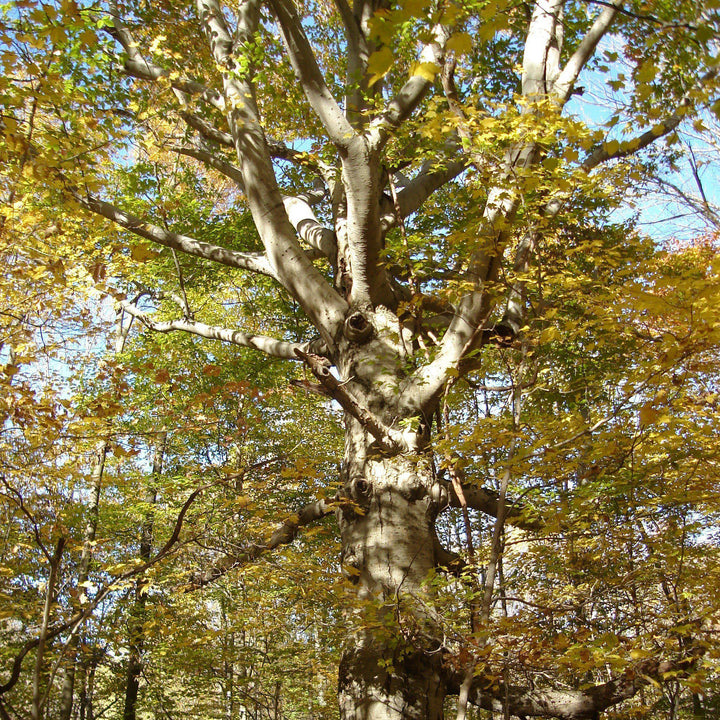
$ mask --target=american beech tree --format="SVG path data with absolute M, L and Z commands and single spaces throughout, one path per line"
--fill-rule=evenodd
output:
M 702 132 L 702 115 L 717 107 L 719 3 L 540 0 L 295 2 L 288 0 L 190 3 L 17 3 L 4 14 L 7 113 L 1 118 L 4 136 L 19 177 L 45 191 L 41 204 L 87 228 L 90 275 L 127 316 L 154 333 L 183 332 L 257 351 L 288 365 L 296 392 L 315 393 L 331 421 L 340 407 L 345 441 L 335 490 L 286 519 L 269 541 L 201 569 L 190 582 L 202 587 L 235 567 L 294 539 L 301 528 L 334 512 L 339 526 L 342 567 L 364 611 L 347 613 L 348 639 L 339 667 L 339 713 L 346 719 L 441 718 L 449 696 L 458 696 L 458 718 L 470 704 L 510 716 L 591 719 L 651 686 L 690 675 L 703 651 L 688 634 L 673 655 L 664 646 L 625 658 L 602 682 L 555 683 L 547 672 L 498 672 L 487 659 L 493 643 L 492 620 L 501 579 L 506 524 L 529 533 L 559 530 L 558 521 L 509 493 L 534 456 L 551 465 L 565 447 L 575 448 L 573 477 L 557 465 L 566 498 L 585 497 L 597 475 L 612 472 L 597 456 L 617 454 L 616 474 L 629 462 L 621 439 L 596 438 L 620 413 L 637 406 L 643 429 L 662 420 L 667 395 L 652 395 L 658 376 L 685 383 L 679 364 L 713 350 L 719 323 L 703 315 L 708 330 L 680 348 L 686 315 L 666 319 L 650 297 L 655 277 L 673 277 L 630 228 L 609 218 L 647 174 L 661 172 L 685 123 Z M 617 361 L 631 376 L 604 375 L 618 382 L 615 400 L 576 398 L 571 425 L 552 424 L 536 437 L 523 436 L 525 393 L 538 382 L 537 347 L 557 345 L 557 373 L 582 374 L 576 348 L 589 342 L 559 332 L 552 318 L 559 314 L 609 348 L 606 308 L 585 309 L 598 323 L 574 321 L 576 294 L 590 295 L 605 283 L 631 283 L 636 307 L 618 305 L 612 332 L 617 332 Z M 456 428 L 465 400 L 500 377 L 510 382 L 505 426 L 498 422 L 491 446 L 495 486 L 485 487 L 471 467 L 481 454 L 481 438 Z M 458 594 L 467 591 L 467 637 L 462 643 L 448 634 L 431 579 L 440 573 L 457 577 Z M 450 507 L 460 508 L 466 547 L 444 547 L 437 528 Z M 483 547 L 472 534 L 473 510 L 494 518 Z M 699 293 L 718 269 L 711 257 L 692 290 Z M 629 342 L 644 340 L 645 355 L 633 365 Z M 692 367 L 694 382 L 711 368 L 704 359 Z

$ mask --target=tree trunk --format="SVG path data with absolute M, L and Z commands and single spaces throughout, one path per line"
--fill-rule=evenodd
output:
M 339 676 L 341 716 L 346 720 L 441 719 L 445 689 L 440 670 L 441 659 L 432 616 L 425 610 L 423 582 L 435 565 L 433 524 L 438 505 L 434 498 L 437 484 L 427 457 L 398 456 L 393 458 L 367 458 L 364 476 L 350 479 L 351 501 L 340 512 L 344 564 L 368 610 L 379 613 L 356 628 L 343 654 Z
M 103 473 L 109 445 L 108 440 L 102 440 L 97 444 L 91 479 L 91 492 L 90 503 L 88 507 L 88 518 L 83 539 L 83 547 L 78 572 L 78 585 L 81 595 L 85 594 L 84 585 L 88 580 L 94 541 L 96 536 L 100 496 Z M 85 663 L 84 659 L 77 659 L 83 631 L 79 627 L 76 634 L 72 639 L 68 652 L 69 661 L 65 674 L 62 690 L 59 714 L 60 720 L 70 720 L 73 708 L 76 667 L 78 662 Z
M 435 475 L 431 456 L 421 448 L 428 435 L 422 418 L 405 417 L 397 406 L 398 390 L 403 379 L 404 347 L 396 317 L 393 324 L 385 321 L 382 311 L 369 315 L 375 336 L 359 345 L 350 346 L 338 366 L 354 396 L 368 408 L 379 422 L 414 435 L 418 451 L 383 452 L 371 432 L 352 415 L 346 414 L 345 462 L 343 468 L 344 500 L 338 512 L 342 543 L 342 562 L 364 608 L 364 617 L 352 629 L 339 669 L 339 699 L 343 720 L 434 720 L 442 718 L 446 689 L 441 670 L 442 659 L 434 619 L 424 598 L 428 593 L 424 583 L 436 565 L 435 549 L 437 545 L 434 523 L 438 512 L 447 501 L 447 489 Z
M 52 556 L 48 555 L 49 573 L 46 585 L 44 606 L 42 620 L 37 647 L 35 665 L 32 680 L 32 702 L 30 716 L 33 720 L 43 720 L 44 714 L 42 691 L 42 677 L 44 662 L 44 656 L 53 602 L 55 601 L 55 592 L 62 555 L 66 541 L 64 537 L 60 537 L 56 544 L 55 550 Z
M 143 577 L 136 582 L 134 606 L 131 611 L 130 622 L 130 652 L 128 660 L 126 687 L 123 720 L 136 720 L 136 713 L 141 671 L 143 670 L 142 655 L 145 639 L 144 622 L 147 597 Z M 162 468 L 167 436 L 164 431 L 158 435 L 155 445 L 151 480 L 144 499 L 148 507 L 141 531 L 140 550 L 140 559 L 146 561 L 151 557 L 154 529 L 154 508 L 157 498 L 157 487 Z

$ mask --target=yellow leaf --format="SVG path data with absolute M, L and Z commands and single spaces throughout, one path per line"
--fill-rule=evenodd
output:
M 66 35 L 64 28 L 60 26 L 55 25 L 50 28 L 50 37 L 53 43 L 59 44 L 65 41 Z
M 651 403 L 647 403 L 641 408 L 639 413 L 640 425 L 644 427 L 654 422 L 659 416 L 659 412 L 653 407 Z
M 446 46 L 447 50 L 453 51 L 457 54 L 461 54 L 470 52 L 472 48 L 472 39 L 469 33 L 463 32 L 452 34 L 452 36 L 448 39 Z
M 145 262 L 149 260 L 157 258 L 159 256 L 159 252 L 150 248 L 148 245 L 136 245 L 131 248 L 131 255 L 132 259 L 138 262 Z
M 552 342 L 558 338 L 560 334 L 557 328 L 553 326 L 551 326 L 544 329 L 541 334 L 540 338 L 540 342 L 544 343 L 548 342 Z
M 3 371 L 5 375 L 11 377 L 15 375 L 19 370 L 18 365 L 10 363 L 3 366 Z
M 403 0 L 405 1 L 400 3 L 400 7 L 407 12 L 410 16 L 417 17 L 423 17 L 427 12 L 429 3 L 425 0 Z
M 428 62 L 423 63 L 417 63 L 412 66 L 410 76 L 419 76 L 428 81 L 429 82 L 433 82 L 436 74 L 441 70 L 440 66 L 434 63 Z
M 93 46 L 98 43 L 98 39 L 97 35 L 95 31 L 91 29 L 84 29 L 80 35 L 79 39 L 82 44 L 88 46 Z
M 367 84 L 371 86 L 383 77 L 389 71 L 392 66 L 394 61 L 394 57 L 389 47 L 385 46 L 370 55 L 368 62 L 368 72 L 372 74 Z
M 657 74 L 657 68 L 652 60 L 649 60 L 642 64 L 638 70 L 636 77 L 637 82 L 642 83 L 652 82 Z

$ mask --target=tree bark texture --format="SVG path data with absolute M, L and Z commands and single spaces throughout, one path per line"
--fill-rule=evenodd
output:
M 446 690 L 441 670 L 442 657 L 431 615 L 426 610 L 424 582 L 436 564 L 434 522 L 439 511 L 448 501 L 448 489 L 435 475 L 431 458 L 423 446 L 428 434 L 418 417 L 407 417 L 406 438 L 415 449 L 387 453 L 367 427 L 349 413 L 346 417 L 346 441 L 343 471 L 343 493 L 338 516 L 342 541 L 342 562 L 350 581 L 354 584 L 361 603 L 374 617 L 364 616 L 353 629 L 342 659 L 339 675 L 341 715 L 347 720 L 390 720 L 394 718 L 440 719 Z M 403 413 L 398 402 L 406 357 L 402 328 L 390 313 L 381 310 L 362 314 L 373 336 L 360 343 L 344 342 L 340 365 L 349 389 L 383 424 L 404 427 L 396 421 Z

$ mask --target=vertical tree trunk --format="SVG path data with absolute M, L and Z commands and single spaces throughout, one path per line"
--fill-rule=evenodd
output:
M 32 681 L 32 695 L 31 716 L 32 720 L 43 720 L 42 676 L 47 635 L 50 623 L 51 608 L 55 598 L 55 591 L 62 555 L 66 540 L 61 536 L 57 542 L 53 556 L 48 556 L 49 572 L 46 587 L 45 600 L 34 669 Z
M 221 607 L 222 629 L 223 633 L 222 641 L 223 649 L 223 691 L 224 713 L 226 720 L 234 720 L 235 716 L 235 632 L 229 628 L 231 624 L 228 619 L 226 609 L 225 596 L 223 595 L 220 605 Z
M 128 662 L 123 720 L 136 720 L 137 703 L 141 673 L 143 668 L 142 655 L 145 640 L 144 625 L 145 608 L 147 599 L 144 580 L 140 578 L 135 585 L 135 602 L 130 614 L 129 626 L 130 632 L 130 651 Z M 157 487 L 162 468 L 167 438 L 167 432 L 161 432 L 157 437 L 154 449 L 151 480 L 146 492 L 144 500 L 148 507 L 141 531 L 140 550 L 140 559 L 145 562 L 151 557 L 154 529 L 154 506 L 157 500 Z
M 90 564 L 97 527 L 101 486 L 108 447 L 108 440 L 102 440 L 96 447 L 91 479 L 91 494 L 88 509 L 88 518 L 83 539 L 83 545 L 78 572 L 78 587 L 81 593 L 84 593 L 83 587 L 89 577 Z M 70 720 L 73 708 L 76 672 L 78 661 L 82 664 L 86 661 L 78 656 L 78 651 L 81 643 L 82 633 L 79 628 L 68 649 L 68 663 L 62 689 L 59 716 L 60 720 Z
M 340 513 L 343 562 L 357 588 L 359 596 L 382 617 L 384 628 L 366 621 L 356 628 L 343 654 L 339 674 L 340 713 L 344 720 L 437 720 L 442 718 L 445 689 L 441 671 L 441 654 L 434 640 L 434 623 L 421 600 L 426 593 L 423 583 L 435 565 L 435 543 L 434 520 L 438 510 L 438 484 L 428 457 L 404 455 L 388 458 L 372 456 L 372 452 L 363 457 L 347 457 L 350 474 L 346 482 L 348 502 Z M 351 438 L 348 447 L 358 448 L 357 438 Z
M 399 446 L 395 451 L 380 447 L 375 429 L 347 411 L 344 462 L 342 474 L 344 500 L 338 513 L 341 536 L 343 565 L 355 587 L 366 616 L 349 618 L 350 631 L 339 669 L 339 700 L 342 720 L 440 720 L 446 689 L 441 670 L 442 659 L 434 620 L 427 608 L 425 582 L 436 565 L 436 537 L 434 523 L 439 510 L 447 501 L 447 489 L 436 477 L 430 455 L 424 450 L 429 432 L 424 418 L 399 406 L 400 391 L 407 369 L 409 341 L 395 316 L 381 308 L 362 311 L 363 325 L 372 329 L 357 339 L 350 337 L 340 344 L 337 366 L 354 398 L 371 413 L 375 423 L 408 435 L 408 446 L 418 448 L 414 453 Z
M 98 663 L 98 658 L 96 657 L 88 663 L 84 663 L 80 666 L 83 682 L 80 703 L 80 720 L 95 720 L 94 709 L 94 694 L 95 680 Z
M 282 684 L 280 681 L 276 681 L 275 685 L 275 689 L 273 699 L 273 720 L 280 720 L 281 716 L 281 692 Z

